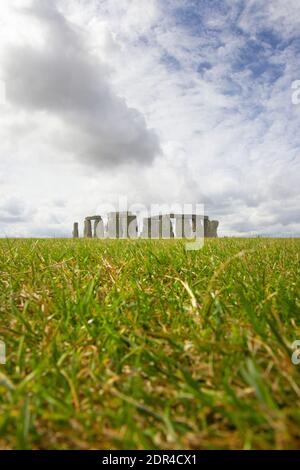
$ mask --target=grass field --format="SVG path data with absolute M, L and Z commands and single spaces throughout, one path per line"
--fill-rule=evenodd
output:
M 6 343 L 7 365 L 0 365 L 0 447 L 24 449 L 181 449 L 263 449 L 300 448 L 300 367 L 291 363 L 291 343 L 300 337 L 300 240 L 221 239 L 208 241 L 200 252 L 185 252 L 183 241 L 41 240 L 0 240 L 0 339 Z

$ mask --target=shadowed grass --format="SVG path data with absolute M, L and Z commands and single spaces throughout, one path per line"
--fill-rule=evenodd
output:
M 300 337 L 300 240 L 222 239 L 207 241 L 202 251 L 186 253 L 183 241 L 43 240 L 0 240 L 0 339 L 6 342 L 7 364 L 0 366 L 0 448 L 114 449 L 185 448 L 195 449 L 300 448 L 300 367 L 291 363 L 291 343 Z

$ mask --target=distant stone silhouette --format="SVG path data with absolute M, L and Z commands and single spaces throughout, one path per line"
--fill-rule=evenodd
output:
M 206 236 L 210 238 L 216 238 L 218 236 L 217 233 L 218 225 L 219 227 L 219 222 L 217 221 L 208 221 L 208 232 Z
M 79 224 L 76 222 L 75 221 L 73 228 L 73 238 L 79 238 Z
M 207 238 L 214 238 L 218 237 L 217 230 L 220 222 L 214 220 L 210 221 L 208 216 L 203 216 L 192 214 L 165 214 L 149 217 L 143 219 L 143 226 L 140 238 L 146 238 L 157 239 L 184 238 L 188 239 L 204 237 Z M 138 238 L 138 229 L 137 216 L 129 212 L 112 212 L 108 214 L 108 223 L 104 224 L 103 218 L 99 215 L 86 217 L 84 223 L 84 238 L 92 238 L 133 239 Z M 73 234 L 73 238 L 79 238 L 78 223 L 74 223 Z M 94 226 L 92 230 L 92 222 L 94 222 Z

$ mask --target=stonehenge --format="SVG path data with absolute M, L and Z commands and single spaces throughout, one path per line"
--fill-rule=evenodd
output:
M 106 216 L 107 222 L 104 222 L 103 217 L 98 215 L 86 217 L 84 221 L 84 230 L 83 234 L 84 238 L 91 238 L 134 239 L 138 238 L 161 239 L 183 238 L 187 239 L 200 238 L 214 238 L 218 237 L 217 230 L 220 222 L 214 220 L 210 221 L 208 216 L 203 216 L 192 214 L 169 214 L 159 215 L 143 218 L 142 229 L 139 234 L 138 220 L 137 215 L 125 211 L 123 212 L 111 212 Z M 79 231 L 78 224 L 76 221 L 73 228 L 73 238 L 79 238 Z

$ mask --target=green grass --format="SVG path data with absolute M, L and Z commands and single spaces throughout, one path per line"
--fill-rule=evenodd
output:
M 183 241 L 17 240 L 0 240 L 0 339 L 6 342 L 7 364 L 0 366 L 0 447 L 24 449 L 181 449 L 279 449 L 300 448 L 300 367 L 291 363 L 291 343 L 300 337 L 300 240 L 221 239 L 207 241 L 202 251 L 185 253 Z

